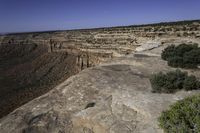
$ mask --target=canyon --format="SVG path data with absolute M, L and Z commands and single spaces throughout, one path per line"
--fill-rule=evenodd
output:
M 166 109 L 173 103 L 188 96 L 199 93 L 199 90 L 193 91 L 181 91 L 174 94 L 160 94 L 152 93 L 149 78 L 151 74 L 161 71 L 166 72 L 175 69 L 168 66 L 166 62 L 161 59 L 160 55 L 163 49 L 172 44 L 177 45 L 183 43 L 191 44 L 196 43 L 200 45 L 200 20 L 164 23 L 145 25 L 104 28 L 76 30 L 24 33 L 0 35 L 0 98 L 0 118 L 0 132 L 5 133 L 9 133 L 13 132 L 20 133 L 101 133 L 160 133 L 163 131 L 158 127 L 157 119 L 161 112 Z M 196 70 L 184 70 L 200 78 L 200 73 L 198 69 Z

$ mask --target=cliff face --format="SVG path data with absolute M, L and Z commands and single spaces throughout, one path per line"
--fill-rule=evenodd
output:
M 14 111 L 0 120 L 0 132 L 33 133 L 58 133 L 62 132 L 69 133 L 126 133 L 138 132 L 151 133 L 162 132 L 157 125 L 157 118 L 162 110 L 165 110 L 171 104 L 189 95 L 195 94 L 200 91 L 186 92 L 179 92 L 175 94 L 155 94 L 151 93 L 151 87 L 148 78 L 151 73 L 162 71 L 168 71 L 172 69 L 165 62 L 160 59 L 160 54 L 163 48 L 170 44 L 191 43 L 196 43 L 200 44 L 200 21 L 194 21 L 185 23 L 176 23 L 140 26 L 134 26 L 85 30 L 65 31 L 38 33 L 17 34 L 0 36 L 0 75 L 4 75 L 0 78 L 1 97 L 0 106 L 6 107 L 0 109 L 1 117 L 18 107 L 19 108 Z M 195 70 L 190 72 L 200 77 L 199 70 Z M 31 102 L 19 107 L 19 106 L 29 101 Z M 31 99 L 42 96 L 34 100 Z M 70 77 L 75 74 L 77 75 Z
M 78 73 L 80 70 L 79 66 L 76 63 L 76 56 L 71 54 L 63 53 L 65 52 L 53 53 L 49 53 L 47 47 L 43 45 L 31 44 L 2 44 L 0 47 L 0 93 L 0 106 L 3 108 L 0 108 L 0 117 L 7 115 L 7 114 L 23 104 L 47 92 L 51 89 L 56 85 L 61 82 L 65 79 L 73 75 Z

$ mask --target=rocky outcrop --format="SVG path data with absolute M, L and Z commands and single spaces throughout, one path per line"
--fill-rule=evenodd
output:
M 84 70 L 80 73 L 68 79 L 48 93 L 22 106 L 7 116 L 0 120 L 0 131 L 9 133 L 14 132 L 18 133 L 27 132 L 36 133 L 40 132 L 45 133 L 57 133 L 61 132 L 70 133 L 128 133 L 151 133 L 162 132 L 157 125 L 157 117 L 160 115 L 161 111 L 167 109 L 169 105 L 187 96 L 195 94 L 200 91 L 184 92 L 184 91 L 174 94 L 160 94 L 152 93 L 148 77 L 152 73 L 160 71 L 169 71 L 170 69 L 163 60 L 162 62 L 159 57 L 131 57 L 129 58 L 121 58 L 100 66 Z M 199 75 L 199 70 L 192 72 Z

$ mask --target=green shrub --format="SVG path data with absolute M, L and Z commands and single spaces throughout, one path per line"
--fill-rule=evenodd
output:
M 196 77 L 192 75 L 193 76 L 187 76 L 189 77 L 185 78 L 183 85 L 183 89 L 188 90 L 192 90 L 196 88 L 200 87 L 198 82 L 199 82 L 196 78 Z
M 183 58 L 178 56 L 174 56 L 173 58 L 168 58 L 168 65 L 172 67 L 179 67 L 183 68 L 184 64 L 183 62 Z
M 193 68 L 200 64 L 200 48 L 196 49 L 194 49 L 184 54 L 183 59 L 183 65 L 184 63 L 186 67 L 189 68 Z
M 150 80 L 152 88 L 152 92 L 161 93 L 172 93 L 182 89 L 188 90 L 192 90 L 197 89 L 200 87 L 200 83 L 195 76 L 187 76 L 189 75 L 185 72 L 181 72 L 178 68 L 176 71 L 172 71 L 165 74 L 161 72 L 157 74 L 153 74 L 150 78 Z
M 180 101 L 179 101 L 173 105 L 171 105 L 169 110 L 165 111 L 162 112 L 161 115 L 158 120 L 159 122 L 159 126 L 163 129 L 165 133 L 200 133 L 200 95 L 196 95 L 196 96 L 189 97 Z
M 182 44 L 175 47 L 175 55 L 177 56 L 181 56 L 182 57 L 185 53 L 190 51 L 193 50 L 198 49 L 198 45 L 196 44 L 191 45 L 187 44 Z
M 184 44 L 182 44 L 178 46 L 172 45 L 169 46 L 165 49 L 164 49 L 161 55 L 162 59 L 168 61 L 168 65 L 173 67 L 190 68 L 197 68 L 198 65 L 200 65 L 200 49 L 197 44 L 190 45 Z
M 161 55 L 162 59 L 164 60 L 168 60 L 168 58 L 172 57 L 175 53 L 175 46 L 173 45 L 171 45 L 166 48 L 164 50 Z
M 165 91 L 163 90 L 163 86 L 165 86 L 166 82 L 165 84 L 166 78 L 165 74 L 164 74 L 161 72 L 157 74 L 151 76 L 150 80 L 152 88 L 153 88 L 153 92 L 161 92 Z

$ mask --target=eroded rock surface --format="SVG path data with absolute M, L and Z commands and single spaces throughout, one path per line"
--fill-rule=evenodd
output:
M 36 133 L 40 132 L 45 133 L 58 133 L 62 132 L 67 133 L 143 133 L 158 133 L 162 132 L 157 125 L 157 117 L 160 115 L 161 111 L 167 109 L 169 105 L 189 95 L 195 94 L 200 91 L 187 92 L 183 91 L 173 94 L 160 94 L 152 93 L 150 83 L 148 78 L 152 73 L 160 71 L 168 71 L 172 68 L 168 67 L 165 62 L 160 59 L 160 57 L 132 57 L 128 58 L 124 57 L 100 66 L 84 70 L 80 73 L 68 79 L 48 93 L 22 106 L 7 116 L 0 120 L 0 132 L 12 133 L 13 132 L 18 133 L 27 132 Z M 193 73 L 199 73 L 198 71 Z

